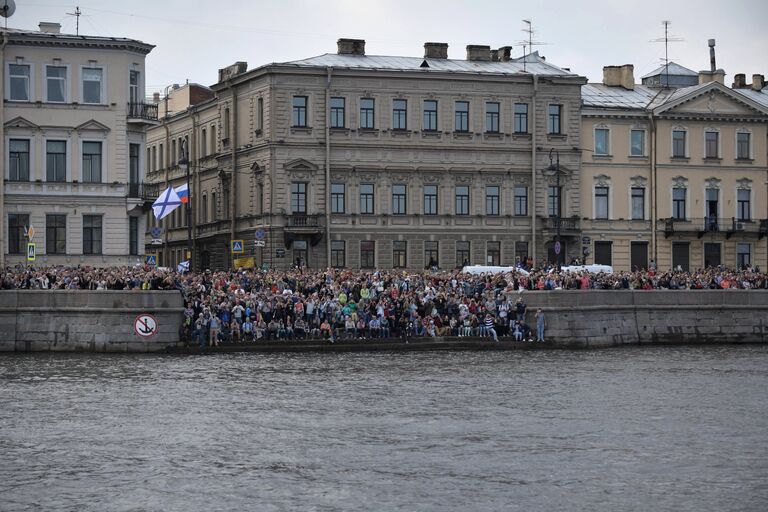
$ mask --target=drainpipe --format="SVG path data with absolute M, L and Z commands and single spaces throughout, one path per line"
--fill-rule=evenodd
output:
M 649 121 L 650 135 L 649 139 L 651 144 L 650 153 L 651 160 L 650 164 L 651 212 L 651 252 L 658 267 L 657 228 L 657 219 L 658 215 L 657 200 L 658 195 L 657 184 L 657 178 L 656 174 L 657 170 L 657 156 L 656 129 L 655 120 L 651 111 L 648 116 Z
M 273 234 L 274 196 L 274 176 L 276 172 L 276 157 L 275 142 L 276 126 L 273 115 L 276 110 L 276 105 L 274 81 L 274 77 L 270 75 L 269 98 L 269 145 L 269 168 L 267 174 L 269 181 L 269 202 L 268 239 L 267 248 L 269 255 L 269 270 L 273 269 L 273 255 L 275 254 L 276 246 Z
M 167 94 L 166 95 L 166 111 L 163 120 L 163 124 L 165 131 L 166 138 L 165 143 L 165 150 L 166 154 L 172 157 L 176 156 L 171 154 L 170 129 L 168 125 Z M 169 239 L 168 234 L 168 230 L 166 227 L 163 231 L 163 236 L 164 240 L 162 252 L 163 258 L 163 265 L 167 266 L 169 257 L 168 250 Z M 169 182 L 171 158 L 164 159 L 165 163 L 164 181 L 165 188 L 169 187 Z M 169 221 L 165 221 L 166 224 L 169 224 Z
M 331 238 L 330 227 L 331 223 L 330 204 L 330 163 L 331 159 L 330 150 L 330 91 L 333 67 L 326 67 L 327 73 L 326 87 L 325 94 L 325 184 L 325 226 L 326 248 L 326 266 L 330 268 L 331 252 Z
M 5 264 L 5 238 L 4 219 L 0 219 L 0 268 L 4 268 Z M 4 101 L 0 101 L 0 155 L 5 155 L 4 130 Z M 3 35 L 2 43 L 0 43 L 0 69 L 4 70 L 4 54 L 5 48 L 8 42 L 8 35 L 6 31 Z M 4 176 L 0 179 L 0 212 L 5 218 L 4 205 L 4 185 L 5 181 Z M 0 80 L 0 98 L 4 98 L 4 80 Z M 6 161 L 3 157 L 2 162 Z
M 194 271 L 198 267 L 197 263 L 198 257 L 196 251 L 196 238 L 197 234 L 196 229 L 197 210 L 200 206 L 199 197 L 199 178 L 198 141 L 197 137 L 199 125 L 199 113 L 196 106 L 191 110 L 192 128 L 192 132 L 190 140 L 190 147 L 187 155 L 189 170 L 194 180 L 194 189 L 188 180 L 190 208 L 190 218 L 187 219 L 190 224 L 187 229 L 192 231 L 191 240 L 191 245 L 188 249 L 190 252 L 191 258 L 190 271 Z M 198 169 L 197 174 L 194 169 Z
M 533 84 L 533 92 L 531 102 L 531 130 L 532 134 L 531 139 L 531 172 L 532 182 L 531 221 L 532 243 L 532 252 L 531 256 L 535 267 L 537 256 L 537 224 L 536 220 L 537 190 L 536 156 L 537 150 L 537 134 L 536 129 L 537 125 L 536 121 L 537 117 L 536 112 L 536 99 L 538 87 L 538 75 L 532 74 Z
M 232 170 L 230 184 L 230 242 L 236 239 L 236 217 L 237 211 L 236 207 L 237 199 L 237 142 L 238 138 L 237 129 L 237 99 L 236 90 L 233 86 L 230 79 L 228 85 L 232 102 L 229 131 L 230 135 L 231 158 Z M 232 263 L 234 269 L 234 260 Z M 231 257 L 234 258 L 234 253 Z

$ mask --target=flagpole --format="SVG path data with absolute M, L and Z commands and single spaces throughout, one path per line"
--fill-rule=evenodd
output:
M 179 165 L 185 169 L 186 174 L 187 194 L 188 193 L 185 211 L 187 227 L 187 259 L 189 263 L 188 267 L 190 271 L 194 271 L 192 248 L 192 221 L 190 177 L 190 163 L 186 138 L 182 140 L 182 158 L 179 162 Z

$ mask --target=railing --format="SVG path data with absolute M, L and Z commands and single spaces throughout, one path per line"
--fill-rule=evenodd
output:
M 158 183 L 149 184 L 145 183 L 129 183 L 129 197 L 134 198 L 140 198 L 145 201 L 154 201 L 160 194 L 162 184 Z
M 580 228 L 579 218 L 567 218 L 547 217 L 543 217 L 543 228 L 549 230 L 557 230 L 559 225 L 560 232 L 578 231 Z
M 288 228 L 320 228 L 320 220 L 319 215 L 289 215 L 287 219 L 288 220 L 287 225 Z
M 158 121 L 158 105 L 141 102 L 142 103 L 134 102 L 128 102 L 128 118 L 139 119 L 144 119 L 154 121 Z
M 666 237 L 676 233 L 680 234 L 689 233 L 696 233 L 700 239 L 704 234 L 723 233 L 728 238 L 735 234 L 743 233 L 748 234 L 758 234 L 762 237 L 768 235 L 768 220 L 738 219 L 734 217 L 718 218 L 720 217 L 709 216 L 711 217 L 685 219 L 671 218 L 664 219 L 664 232 Z

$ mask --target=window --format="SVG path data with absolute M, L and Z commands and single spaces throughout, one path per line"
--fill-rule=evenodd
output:
M 225 108 L 223 113 L 222 130 L 222 142 L 226 147 L 229 143 L 230 131 L 230 108 Z
M 212 192 L 211 197 L 211 217 L 213 221 L 217 221 L 218 219 L 218 211 L 217 196 L 216 192 Z
M 683 130 L 673 130 L 672 135 L 672 158 L 682 158 L 686 157 L 686 137 L 687 133 Z
M 561 207 L 561 187 L 553 186 L 548 186 L 547 207 L 547 212 L 550 217 L 560 217 Z
M 83 182 L 97 183 L 102 181 L 102 142 L 82 142 L 82 178 Z
M 751 263 L 751 249 L 750 244 L 746 243 L 736 243 L 736 253 L 737 259 L 736 264 L 738 268 L 743 268 L 749 266 Z
M 83 254 L 101 254 L 102 250 L 102 217 L 98 215 L 83 215 Z
M 500 213 L 500 186 L 486 186 L 486 215 L 494 216 L 498 216 Z
M 264 126 L 264 98 L 259 97 L 257 101 L 257 124 L 256 128 L 259 132 L 263 132 Z
M 62 182 L 66 181 L 66 141 L 46 141 L 46 180 L 50 182 Z
M 160 156 L 160 158 L 159 165 L 160 163 L 159 169 L 164 169 L 165 165 L 165 156 L 163 144 L 161 144 L 163 143 L 159 144 L 159 150 L 158 152 Z
M 423 190 L 424 198 L 424 215 L 436 215 L 438 207 L 437 205 L 438 201 L 438 189 L 437 185 L 425 185 Z
M 707 131 L 705 134 L 705 157 L 715 159 L 719 158 L 719 132 Z
M 171 143 L 170 152 L 168 160 L 169 160 L 169 164 L 170 166 L 174 166 L 176 162 L 176 141 L 175 139 L 171 141 Z
M 635 156 L 640 157 L 645 156 L 645 130 L 631 130 L 630 152 L 630 156 Z
M 210 128 L 210 148 L 211 154 L 215 153 L 217 149 L 216 138 L 216 129 L 215 125 L 211 125 Z
M 527 260 L 528 256 L 528 242 L 520 241 L 515 241 L 515 257 L 516 263 L 519 262 L 525 264 Z
M 346 266 L 345 249 L 345 241 L 341 240 L 331 240 L 331 266 L 335 268 L 342 268 Z
M 332 97 L 330 101 L 330 114 L 331 118 L 330 127 L 333 128 L 345 128 L 345 98 L 337 97 Z
M 26 253 L 26 230 L 29 225 L 29 214 L 9 214 L 8 219 L 8 250 L 9 254 L 22 254 Z
M 201 208 L 202 220 L 201 218 L 202 223 L 207 223 L 208 221 L 208 198 L 206 194 L 202 194 L 202 204 Z
M 393 268 L 405 268 L 407 265 L 407 241 L 393 241 Z
M 66 250 L 66 216 L 61 214 L 51 214 L 46 216 L 46 254 L 65 254 Z
M 464 266 L 469 264 L 470 260 L 470 241 L 456 241 L 456 266 Z
M 609 130 L 604 128 L 599 128 L 594 130 L 595 134 L 594 155 L 609 155 Z
M 30 65 L 14 64 L 9 64 L 9 79 L 10 83 L 9 94 L 9 99 L 13 101 L 30 101 Z
M 608 219 L 609 206 L 609 187 L 599 186 L 595 188 L 595 219 Z
M 438 102 L 435 100 L 424 100 L 423 105 L 423 129 L 426 131 L 436 131 L 438 125 L 437 112 L 437 108 Z
M 375 100 L 370 98 L 362 98 L 360 101 L 360 129 L 375 129 Z
M 46 101 L 51 102 L 58 102 L 62 103 L 66 101 L 67 84 L 66 83 L 67 68 L 63 66 L 46 66 Z
M 129 74 L 129 101 L 135 104 L 141 102 L 142 96 L 139 91 L 140 83 L 140 72 L 135 70 L 131 70 Z
M 499 133 L 500 129 L 500 104 L 497 102 L 486 102 L 486 114 L 485 131 L 489 133 Z
M 30 161 L 30 141 L 25 139 L 9 139 L 9 179 L 12 181 L 29 181 Z
M 751 191 L 748 189 L 738 189 L 737 192 L 737 219 L 740 221 L 749 221 L 751 218 Z
M 548 108 L 548 134 L 561 134 L 562 132 L 561 121 L 562 105 L 556 104 L 551 104 Z
M 394 184 L 392 187 L 392 213 L 396 215 L 403 215 L 407 213 L 406 206 L 406 185 L 402 184 Z
M 374 184 L 364 184 L 366 183 L 360 185 L 360 213 L 363 214 L 370 215 L 374 213 Z
M 201 131 L 200 145 L 200 149 L 201 157 L 203 157 L 207 156 L 208 152 L 207 145 L 207 133 L 206 128 L 202 128 Z
M 341 214 L 345 213 L 345 185 L 342 183 L 331 183 L 331 213 L 337 214 Z
M 292 102 L 292 126 L 297 127 L 307 127 L 307 110 L 308 96 L 294 96 Z
M 496 266 L 500 265 L 500 241 L 487 241 L 487 248 L 486 259 L 487 265 L 491 265 Z
M 736 159 L 750 159 L 751 152 L 750 143 L 750 133 L 743 132 L 737 133 L 737 138 Z
M 672 218 L 680 220 L 686 220 L 686 204 L 687 188 L 673 188 L 673 205 Z
M 100 68 L 82 68 L 82 85 L 83 103 L 90 104 L 99 104 L 103 103 L 102 98 L 102 92 L 103 70 Z
M 469 186 L 456 186 L 455 191 L 456 200 L 456 204 L 455 215 L 469 215 Z
M 397 130 L 407 130 L 407 100 L 401 99 L 394 99 L 393 102 L 393 116 L 392 129 Z
M 291 214 L 307 214 L 307 183 L 303 182 L 291 183 Z
M 644 220 L 645 204 L 645 188 L 639 187 L 631 187 L 631 220 Z
M 375 264 L 375 241 L 365 240 L 367 241 L 361 241 L 360 246 L 360 256 L 361 268 L 374 268 Z
M 521 134 L 528 133 L 528 104 L 524 103 L 516 103 L 514 109 L 514 133 Z
M 516 186 L 514 189 L 514 216 L 527 216 L 528 214 L 527 210 L 528 196 L 528 192 L 527 187 L 523 186 Z
M 139 178 L 140 170 L 139 166 L 140 162 L 140 145 L 132 143 L 129 146 L 129 197 L 139 197 Z
M 425 248 L 424 259 L 427 264 L 428 268 L 437 267 L 439 264 L 438 241 L 425 241 Z
M 457 132 L 469 132 L 469 102 L 465 101 L 455 101 L 455 126 L 454 130 Z

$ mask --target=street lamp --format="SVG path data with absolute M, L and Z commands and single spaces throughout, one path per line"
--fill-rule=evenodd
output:
M 555 249 L 556 261 L 556 265 L 559 272 L 561 265 L 561 246 L 560 242 L 561 224 L 561 197 L 560 180 L 559 157 L 559 152 L 553 148 L 550 148 L 549 155 L 550 165 L 547 169 L 549 173 L 554 173 L 556 178 L 556 200 L 554 205 L 556 215 L 555 219 L 556 227 Z M 553 152 L 555 153 L 556 159 L 553 165 Z
M 189 156 L 186 137 L 181 141 L 182 147 L 182 157 L 179 159 L 178 164 L 185 172 L 186 176 L 187 192 L 187 199 L 185 211 L 187 227 L 187 252 L 188 268 L 191 272 L 193 270 L 192 261 L 192 213 L 191 207 L 192 203 L 192 197 L 190 183 L 190 167 Z

